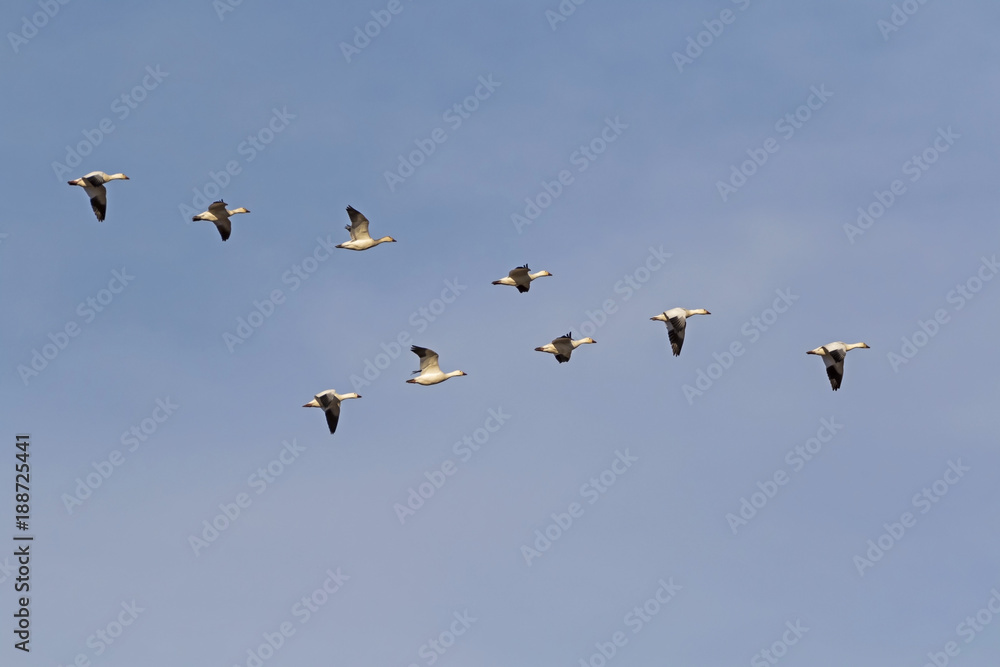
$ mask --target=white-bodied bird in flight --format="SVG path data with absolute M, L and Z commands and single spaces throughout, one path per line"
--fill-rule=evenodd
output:
M 330 389 L 317 394 L 312 401 L 302 406 L 305 407 L 315 407 L 324 409 L 330 433 L 334 434 L 338 425 L 340 414 L 340 405 L 342 400 L 362 398 L 358 393 L 350 393 L 342 395 L 337 394 L 334 390 Z
M 468 375 L 459 369 L 448 373 L 443 373 L 439 366 L 439 357 L 437 353 L 432 350 L 414 345 L 410 350 L 420 358 L 420 369 L 412 372 L 419 376 L 405 381 L 409 383 L 425 385 L 433 385 L 444 381 L 452 377 Z
M 351 206 L 346 208 L 352 223 L 344 228 L 350 232 L 351 240 L 336 246 L 336 247 L 358 251 L 366 250 L 384 242 L 395 242 L 394 238 L 387 236 L 377 239 L 372 239 L 369 233 L 369 220 L 362 214 Z
M 104 222 L 107 206 L 106 191 L 104 184 L 112 180 L 130 180 L 124 173 L 108 174 L 102 171 L 93 171 L 82 177 L 68 182 L 68 184 L 82 186 L 89 197 L 92 208 L 98 220 Z
M 597 342 L 589 337 L 577 340 L 572 339 L 572 332 L 552 340 L 551 343 L 535 348 L 535 351 L 550 353 L 555 355 L 557 362 L 561 363 L 568 362 L 574 349 L 583 344 L 593 344 Z
M 230 215 L 249 213 L 250 211 L 243 207 L 231 210 L 227 210 L 227 205 L 224 201 L 220 200 L 214 202 L 209 206 L 208 210 L 193 217 L 191 221 L 198 221 L 200 220 L 213 222 L 219 231 L 223 241 L 227 241 L 231 234 L 231 224 Z
M 807 354 L 814 354 L 822 357 L 826 365 L 827 374 L 833 390 L 837 391 L 841 386 L 844 370 L 844 360 L 848 351 L 860 348 L 868 349 L 871 347 L 863 342 L 848 344 L 838 341 L 808 351 Z
M 698 309 L 690 310 L 682 308 L 673 308 L 649 319 L 664 322 L 668 331 L 668 335 L 674 356 L 679 356 L 684 340 L 686 324 L 686 317 L 693 315 L 710 315 L 709 311 L 702 309 Z
M 527 263 L 510 271 L 507 277 L 492 282 L 493 285 L 502 285 L 515 286 L 520 293 L 525 293 L 529 291 L 531 282 L 538 278 L 552 276 L 548 271 L 540 271 L 535 273 L 531 273 Z

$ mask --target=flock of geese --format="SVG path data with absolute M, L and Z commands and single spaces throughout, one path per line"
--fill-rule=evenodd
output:
M 98 221 L 104 221 L 107 209 L 107 195 L 105 184 L 114 180 L 129 180 L 124 173 L 108 174 L 99 170 L 67 183 L 84 188 Z M 870 347 L 864 342 L 848 344 L 836 341 L 806 352 L 823 358 L 833 391 L 838 391 L 842 383 L 846 353 L 853 349 Z M 407 383 L 429 386 L 466 374 L 461 369 L 444 373 L 439 366 L 439 355 L 432 350 L 414 345 L 410 350 L 419 357 L 420 368 Z M 344 228 L 350 233 L 350 240 L 335 247 L 358 251 L 367 250 L 383 243 L 396 241 L 388 235 L 374 240 L 369 233 L 369 220 L 351 205 L 346 208 L 351 223 Z M 684 342 L 687 318 L 693 315 L 710 315 L 709 311 L 702 309 L 671 308 L 649 319 L 664 322 L 674 357 L 679 356 Z M 303 406 L 320 408 L 324 410 L 330 433 L 335 433 L 340 418 L 340 405 L 343 400 L 362 398 L 358 393 L 339 394 L 331 389 L 315 395 L 313 400 Z M 245 208 L 227 209 L 227 204 L 222 200 L 211 203 L 208 210 L 193 217 L 192 221 L 206 221 L 214 223 L 224 241 L 228 240 L 232 231 L 230 216 L 251 212 Z M 561 364 L 569 361 L 574 350 L 582 345 L 597 343 L 591 338 L 573 339 L 571 331 L 534 350 L 555 355 L 556 361 Z M 531 272 L 526 264 L 511 270 L 507 276 L 491 284 L 516 287 L 519 293 L 527 293 L 533 280 L 553 275 L 547 271 Z

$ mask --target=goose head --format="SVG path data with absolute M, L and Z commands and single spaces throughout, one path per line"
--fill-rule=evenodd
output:
M 318 408 L 322 407 L 316 399 L 313 399 L 312 401 L 308 403 L 303 405 L 302 407 L 314 407 Z
M 662 313 L 656 316 L 650 318 L 650 320 L 655 321 L 664 321 L 664 323 L 667 319 L 665 312 Z
M 595 340 L 589 337 L 586 337 L 575 342 L 578 344 L 595 344 L 596 342 Z
M 115 173 L 117 174 L 108 175 L 106 180 L 130 180 L 129 177 L 122 173 Z
M 393 238 L 389 236 L 386 236 L 381 238 L 376 242 L 380 243 L 389 242 L 396 242 L 396 239 Z

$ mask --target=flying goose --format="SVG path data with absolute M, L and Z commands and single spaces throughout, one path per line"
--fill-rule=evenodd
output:
M 420 371 L 412 371 L 419 376 L 405 381 L 411 383 L 423 385 L 433 385 L 444 381 L 452 377 L 468 375 L 459 369 L 448 373 L 443 373 L 440 368 L 438 361 L 439 357 L 437 353 L 432 350 L 414 345 L 410 350 L 420 358 Z
M 827 374 L 834 391 L 840 388 L 843 376 L 844 368 L 844 360 L 848 351 L 853 349 L 860 348 L 868 349 L 871 347 L 863 342 L 848 344 L 838 341 L 814 349 L 807 352 L 807 354 L 814 354 L 822 357 L 826 365 Z
M 557 362 L 561 363 L 568 362 L 574 349 L 583 344 L 592 344 L 597 342 L 589 337 L 577 340 L 572 339 L 572 332 L 552 340 L 552 342 L 543 346 L 535 348 L 535 351 L 545 352 L 554 354 Z
M 340 415 L 340 405 L 342 400 L 362 398 L 358 393 L 350 393 L 342 395 L 337 394 L 334 390 L 330 389 L 316 395 L 312 401 L 302 407 L 318 407 L 324 410 L 330 433 L 334 434 L 337 427 Z
M 249 213 L 250 211 L 243 207 L 232 210 L 225 209 L 227 205 L 224 201 L 220 200 L 212 203 L 206 212 L 203 212 L 193 217 L 191 221 L 197 221 L 201 220 L 213 222 L 218 229 L 223 241 L 227 241 L 231 234 L 231 222 L 229 218 L 231 215 Z
M 710 315 L 709 311 L 702 309 L 698 309 L 690 310 L 682 308 L 673 308 L 649 319 L 664 322 L 668 331 L 668 335 L 674 356 L 679 356 L 684 340 L 686 324 L 686 317 L 693 315 Z
M 351 240 L 336 246 L 338 248 L 342 248 L 360 251 L 368 249 L 384 242 L 396 242 L 392 237 L 386 236 L 376 240 L 372 239 L 369 233 L 369 220 L 362 214 L 350 205 L 346 209 L 352 222 L 344 228 L 350 232 Z
M 130 180 L 124 173 L 109 174 L 101 171 L 93 171 L 82 177 L 68 182 L 68 184 L 82 186 L 90 199 L 92 208 L 98 220 L 103 222 L 105 218 L 107 205 L 105 183 L 112 180 Z
M 529 291 L 531 281 L 541 277 L 553 276 L 547 271 L 542 271 L 534 273 L 529 273 L 530 270 L 527 263 L 510 271 L 507 277 L 492 282 L 493 285 L 506 285 L 515 286 L 520 293 L 524 293 Z

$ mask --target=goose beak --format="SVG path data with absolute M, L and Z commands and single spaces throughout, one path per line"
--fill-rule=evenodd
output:
M 534 351 L 545 351 L 541 348 L 543 347 L 538 347 L 534 348 Z

